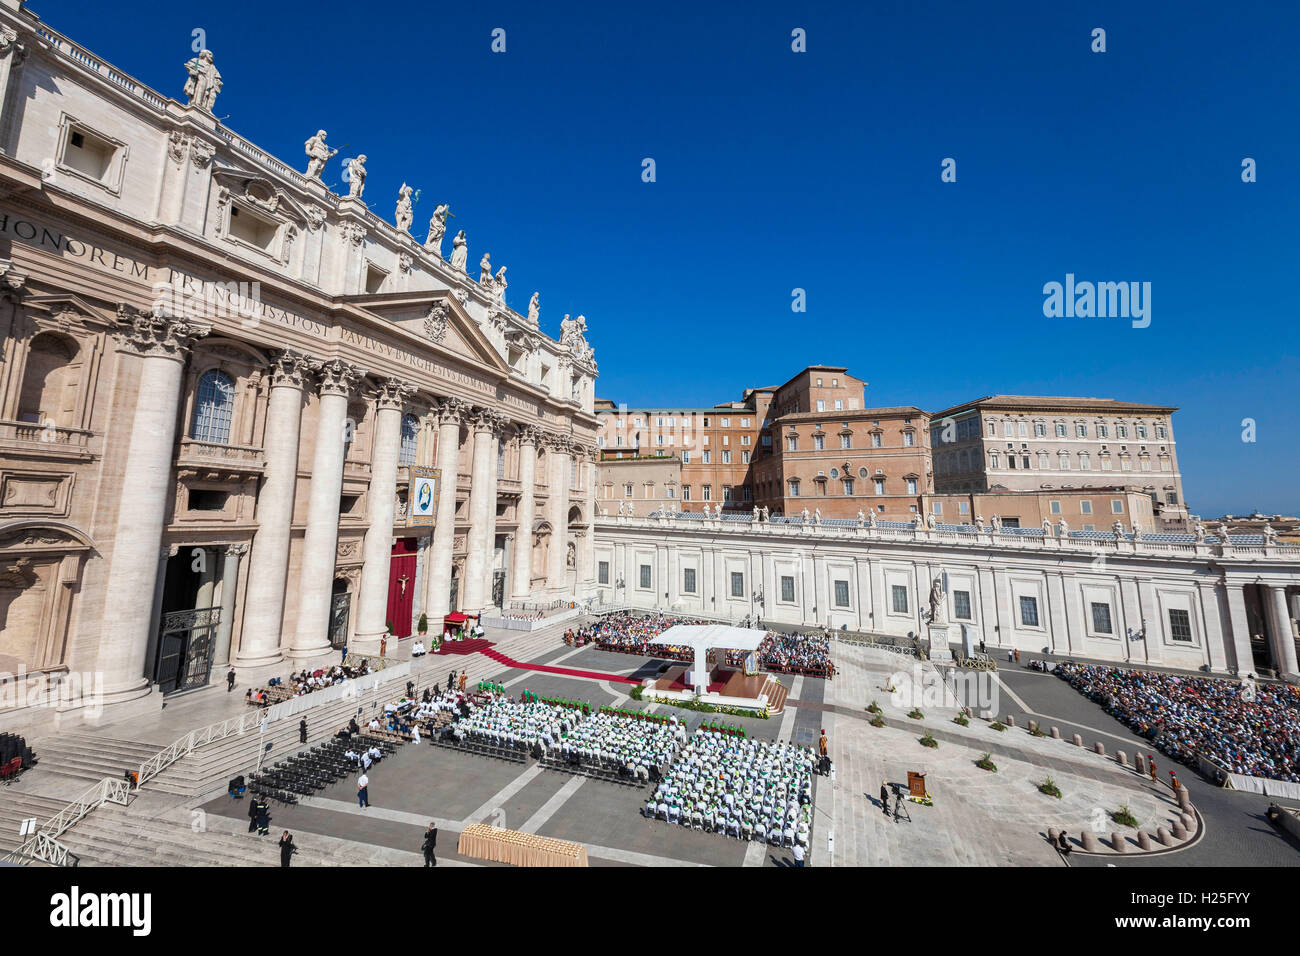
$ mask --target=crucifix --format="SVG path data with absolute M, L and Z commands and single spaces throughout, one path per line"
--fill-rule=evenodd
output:
M 405 574 L 397 579 L 400 586 L 400 595 L 404 597 L 407 583 L 410 579 Z

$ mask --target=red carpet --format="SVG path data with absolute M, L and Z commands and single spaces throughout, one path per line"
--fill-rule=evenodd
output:
M 474 653 L 480 653 L 510 668 L 565 676 L 586 678 L 634 685 L 641 684 L 639 680 L 615 674 L 519 662 L 491 649 L 494 643 L 483 638 L 458 642 L 448 641 L 443 643 L 436 655 L 464 655 Z

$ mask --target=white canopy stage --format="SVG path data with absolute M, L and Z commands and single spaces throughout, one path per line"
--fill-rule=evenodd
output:
M 757 650 L 768 634 L 767 630 L 739 627 L 722 624 L 675 625 L 660 634 L 653 643 L 692 647 L 694 654 L 694 666 L 689 675 L 689 681 L 697 692 L 707 691 L 709 676 L 707 661 L 707 650 L 718 648 L 750 652 Z

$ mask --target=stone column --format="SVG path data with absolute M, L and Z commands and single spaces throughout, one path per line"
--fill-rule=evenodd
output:
M 1238 678 L 1251 673 L 1256 673 L 1256 668 L 1251 647 L 1249 621 L 1246 609 L 1243 583 L 1226 577 L 1224 584 L 1227 599 L 1228 615 L 1222 622 L 1225 641 L 1233 650 L 1233 656 Z
M 221 580 L 221 617 L 217 628 L 213 658 L 213 667 L 227 664 L 230 659 L 230 649 L 235 611 L 236 595 L 241 558 L 248 550 L 248 545 L 243 543 L 234 543 L 225 548 Z
M 1297 672 L 1297 659 L 1295 639 L 1291 627 L 1285 586 L 1266 585 L 1268 602 L 1271 607 L 1270 624 L 1272 632 L 1272 644 L 1274 667 L 1280 676 L 1295 676 Z
M 474 440 L 471 477 L 470 502 L 470 525 L 464 574 L 464 610 L 472 613 L 480 611 L 486 606 L 485 583 L 492 543 L 488 540 L 494 506 L 493 475 L 496 464 L 496 447 L 503 421 L 499 414 L 488 408 L 475 408 L 470 421 Z
M 378 653 L 381 638 L 385 635 L 396 499 L 396 488 L 401 439 L 401 424 L 406 400 L 414 390 L 412 386 L 390 378 L 379 388 L 371 463 L 371 477 L 367 499 L 368 527 L 363 545 L 363 562 L 359 601 L 358 621 L 354 642 L 358 654 Z
M 287 350 L 277 353 L 270 370 L 270 386 L 264 443 L 265 472 L 256 506 L 257 529 L 252 545 L 240 647 L 234 661 L 237 667 L 251 667 L 274 663 L 281 659 L 281 634 L 290 552 L 290 542 L 298 471 L 302 402 L 306 378 L 313 364 L 306 356 Z
M 122 479 L 117 487 L 118 511 L 104 596 L 97 668 L 103 673 L 104 703 L 116 703 L 149 693 L 149 682 L 144 675 L 154 615 L 149 597 L 154 594 L 160 567 L 159 558 L 167 503 L 172 497 L 171 471 L 183 368 L 193 340 L 209 333 L 207 327 L 120 306 L 117 321 L 118 351 L 141 358 L 136 406 L 133 415 Z
M 512 583 L 509 594 L 515 599 L 527 600 L 531 590 L 532 545 L 536 511 L 535 496 L 537 445 L 541 433 L 535 426 L 522 426 L 519 430 L 521 495 L 517 516 L 517 528 L 512 570 Z
M 547 591 L 553 596 L 564 590 L 566 582 L 566 563 L 568 538 L 567 527 L 568 497 L 571 443 L 567 437 L 551 436 L 548 458 L 548 486 L 547 519 L 551 527 L 551 539 L 546 562 Z
M 442 618 L 451 610 L 449 597 L 454 539 L 459 450 L 459 434 L 462 418 L 467 410 L 465 404 L 454 398 L 449 398 L 436 407 L 433 412 L 438 422 L 436 465 L 439 471 L 435 523 L 430 545 L 425 600 L 426 612 L 429 616 L 431 633 L 441 634 Z
M 307 525 L 303 544 L 296 632 L 288 652 L 295 662 L 309 660 L 332 653 L 328 634 L 337 542 L 349 399 L 365 371 L 341 360 L 332 360 L 323 364 L 320 370 L 320 396 L 317 419 L 317 430 L 307 513 Z
M 487 542 L 486 559 L 484 570 L 484 606 L 493 606 L 492 584 L 496 565 L 496 531 L 498 502 L 499 476 L 498 471 L 503 439 L 499 433 L 491 446 L 491 466 L 489 470 L 488 491 L 488 523 L 485 537 Z M 504 430 L 505 423 L 503 418 L 501 426 Z
M 581 464 L 586 481 L 585 492 L 586 508 L 585 537 L 580 543 L 577 563 L 578 571 L 578 582 L 574 597 L 585 597 L 595 593 L 595 523 L 597 502 L 596 497 L 597 474 L 596 453 L 594 446 L 583 449 Z

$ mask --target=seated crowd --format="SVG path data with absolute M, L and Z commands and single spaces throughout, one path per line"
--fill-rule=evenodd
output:
M 700 728 L 645 805 L 642 815 L 729 836 L 783 846 L 808 845 L 811 823 L 812 775 L 817 759 L 812 749 L 781 742 L 770 742 L 739 737 Z
M 685 725 L 675 714 L 665 722 L 641 720 L 615 713 L 597 712 L 578 723 L 559 743 L 553 754 L 568 762 L 603 769 L 615 769 L 642 782 L 658 777 L 670 762 L 679 745 L 685 743 L 687 736 Z
M 1227 679 L 1186 676 L 1065 662 L 1056 665 L 1055 673 L 1167 755 L 1194 764 L 1197 751 L 1234 773 L 1300 783 L 1300 689 L 1286 685 L 1259 685 Z
M 363 660 L 359 665 L 334 665 L 328 668 L 319 668 L 313 671 L 305 670 L 292 674 L 287 678 L 273 678 L 268 681 L 265 689 L 250 688 L 245 695 L 246 702 L 263 706 L 298 697 L 359 677 L 373 673 L 369 663 Z
M 689 647 L 660 643 L 656 640 L 661 633 L 676 625 L 704 625 L 707 621 L 658 615 L 636 616 L 628 612 L 609 615 L 583 627 L 566 631 L 564 638 L 566 644 L 577 646 L 593 643 L 600 649 L 689 662 L 694 660 L 694 650 Z M 762 670 L 829 678 L 833 676 L 834 669 L 830 659 L 830 636 L 815 634 L 785 634 L 769 633 L 757 649 L 756 658 Z M 727 652 L 727 665 L 740 668 L 744 663 L 745 651 L 732 650 Z
M 546 704 L 539 701 L 521 702 L 499 694 L 491 694 L 483 705 L 474 709 L 468 716 L 464 716 L 452 726 L 451 732 L 458 741 L 471 740 L 496 746 L 523 749 L 539 744 L 549 750 L 578 723 L 582 716 L 579 712 Z

